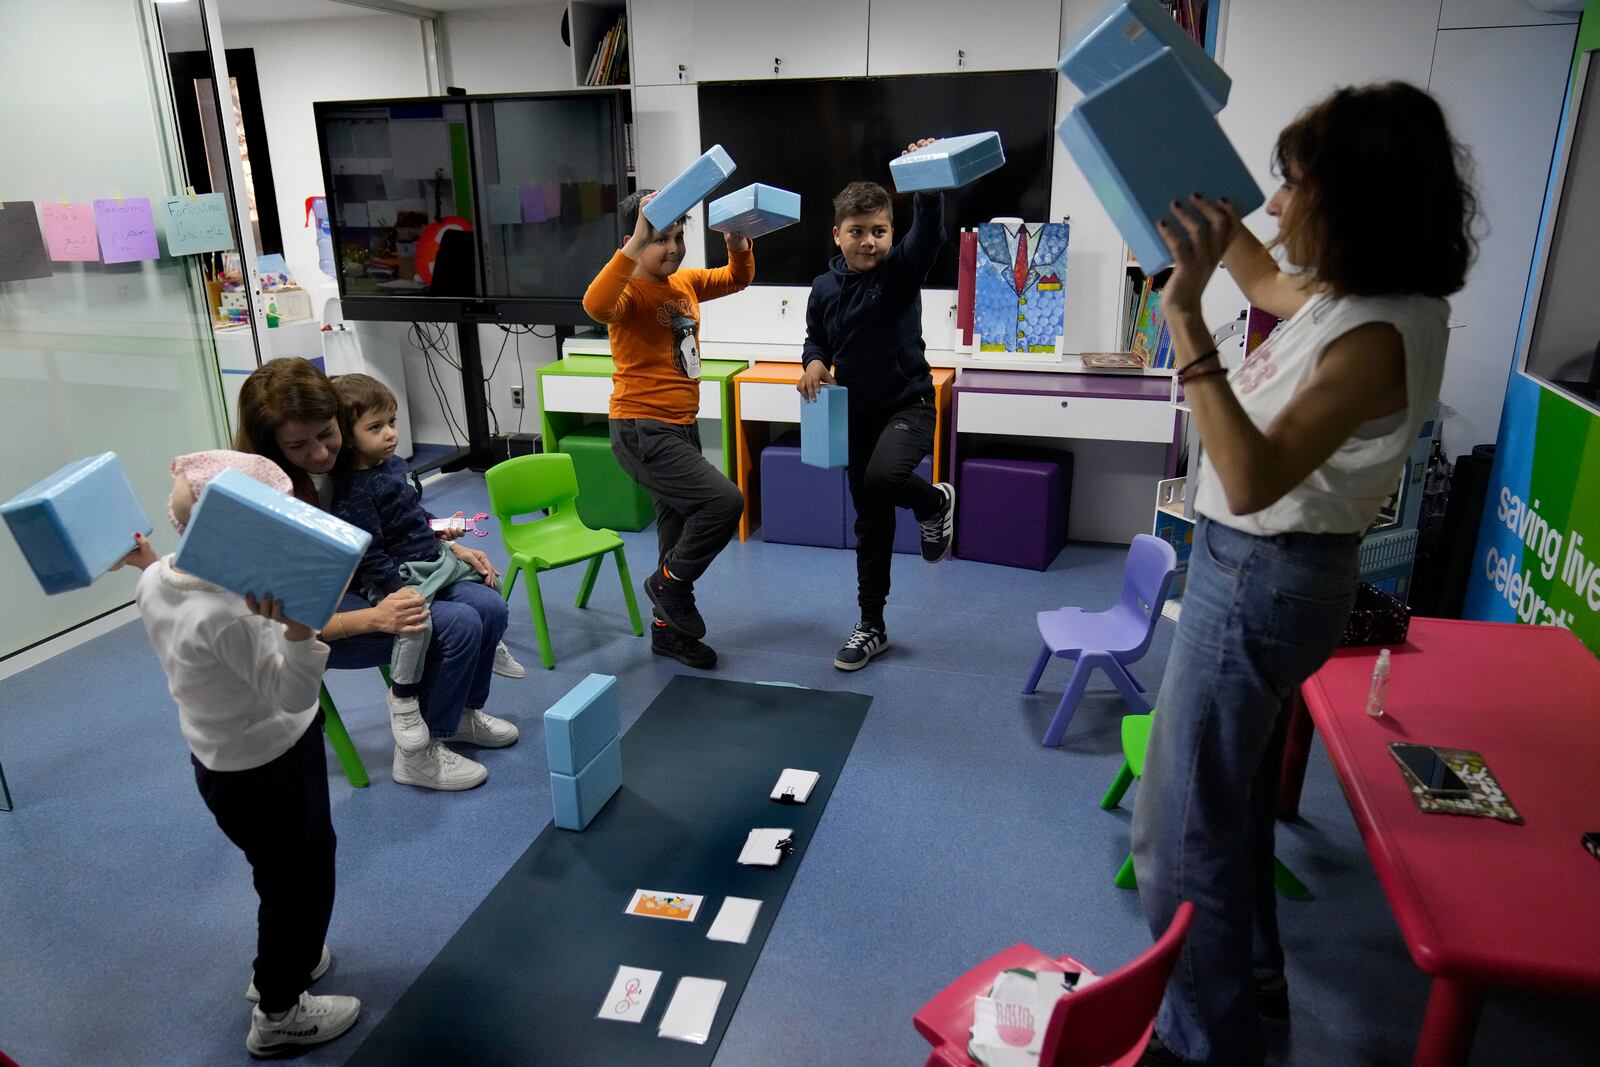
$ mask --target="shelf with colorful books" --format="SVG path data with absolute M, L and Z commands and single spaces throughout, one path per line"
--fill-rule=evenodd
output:
M 630 35 L 626 0 L 570 0 L 568 8 L 568 23 L 574 68 L 574 84 L 579 87 L 629 87 L 631 74 L 630 49 Z

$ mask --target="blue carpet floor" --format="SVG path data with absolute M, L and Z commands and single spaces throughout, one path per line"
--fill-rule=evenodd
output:
M 1119 812 L 1103 813 L 1096 803 L 1118 768 L 1119 698 L 1102 680 L 1090 690 L 1059 750 L 1037 743 L 1071 668 L 1053 664 L 1035 697 L 1018 694 L 1037 647 L 1033 613 L 1068 603 L 1107 607 L 1119 592 L 1122 550 L 1072 544 L 1045 574 L 953 561 L 933 567 L 899 555 L 889 614 L 891 649 L 862 673 L 834 671 L 830 659 L 855 620 L 852 554 L 754 542 L 730 545 L 699 592 L 725 678 L 867 692 L 875 703 L 717 1055 L 717 1065 L 918 1064 L 927 1052 L 910 1019 L 927 997 L 975 962 L 1019 940 L 1110 969 L 1150 943 L 1135 894 L 1114 888 L 1111 878 L 1127 851 L 1132 792 Z M 217 830 L 196 792 L 175 713 L 142 629 L 136 622 L 0 683 L 0 750 L 18 807 L 0 820 L 0 1046 L 24 1066 L 243 1065 L 255 901 L 244 860 Z M 541 712 L 591 670 L 619 676 L 626 728 L 679 667 L 630 634 L 614 571 L 607 563 L 587 613 L 572 608 L 579 567 L 544 577 L 558 667 L 539 671 L 525 599 L 517 590 L 508 642 L 530 670 L 526 680 L 496 679 L 491 709 L 522 725 L 520 745 L 482 755 L 491 780 L 471 793 L 442 795 L 394 785 L 388 773 L 392 749 L 377 672 L 333 672 L 327 679 L 374 783 L 353 791 L 328 759 L 339 848 L 338 898 L 329 937 L 337 962 L 316 989 L 362 997 L 363 1019 L 351 1034 L 296 1058 L 307 1064 L 341 1064 L 550 819 Z M 1299 824 L 1280 827 L 1278 855 L 1314 888 L 1315 901 L 1281 904 L 1295 1021 L 1273 1034 L 1273 1064 L 1338 1067 L 1408 1063 L 1426 1003 L 1428 980 L 1410 961 L 1324 754 L 1314 753 Z M 1587 1004 L 1499 993 L 1489 997 L 1472 1064 L 1593 1064 Z M 487 510 L 481 477 L 463 471 L 429 487 L 434 512 Z M 1139 676 L 1154 691 L 1174 628 L 1164 620 Z M 655 556 L 653 532 L 626 535 L 633 572 L 642 578 Z M 504 561 L 497 535 L 476 542 Z

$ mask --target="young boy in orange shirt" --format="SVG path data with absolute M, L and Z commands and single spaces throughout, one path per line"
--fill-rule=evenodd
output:
M 730 262 L 720 269 L 679 269 L 685 252 L 682 220 L 656 231 L 641 210 L 655 192 L 643 189 L 625 199 L 618 208 L 632 235 L 590 284 L 582 303 L 590 317 L 607 324 L 615 368 L 609 409 L 612 450 L 621 468 L 651 495 L 655 505 L 659 544 L 659 565 L 642 584 L 655 609 L 651 651 L 704 670 L 716 665 L 716 653 L 702 641 L 707 629 L 693 597 L 693 585 L 735 534 L 745 503 L 737 486 L 703 457 L 697 425 L 700 367 L 698 336 L 701 302 L 741 291 L 755 277 L 751 240 L 724 234 Z

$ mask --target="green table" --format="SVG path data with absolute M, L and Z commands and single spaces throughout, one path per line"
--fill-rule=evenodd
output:
M 607 416 L 612 388 L 611 379 L 615 368 L 611 356 L 573 354 L 538 368 L 536 375 L 541 415 L 542 449 L 547 452 L 563 451 L 560 444 L 562 437 L 575 432 L 595 415 Z M 699 418 L 721 420 L 722 470 L 731 479 L 735 478 L 735 463 L 732 377 L 750 365 L 744 360 L 707 360 L 702 363 Z

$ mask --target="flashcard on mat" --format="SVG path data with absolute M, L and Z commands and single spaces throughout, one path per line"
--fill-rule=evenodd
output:
M 819 778 L 819 772 L 787 768 L 782 773 L 770 795 L 770 799 L 783 803 L 800 804 L 805 803 Z
M 625 910 L 626 914 L 638 916 L 689 922 L 694 922 L 703 901 L 703 896 L 637 889 Z
M 661 971 L 638 968 L 622 965 L 618 970 L 613 982 L 597 1014 L 597 1018 L 638 1024 L 642 1020 L 661 976 Z
M 690 977 L 682 977 L 657 1029 L 660 1036 L 702 1045 L 708 1038 L 726 983 L 721 980 Z
M 732 896 L 728 896 L 724 901 L 707 933 L 707 939 L 742 944 L 747 942 L 762 904 L 761 900 Z
M 785 828 L 757 828 L 750 831 L 739 857 L 738 862 L 743 865 L 776 867 L 784 855 L 792 846 L 793 830 Z

